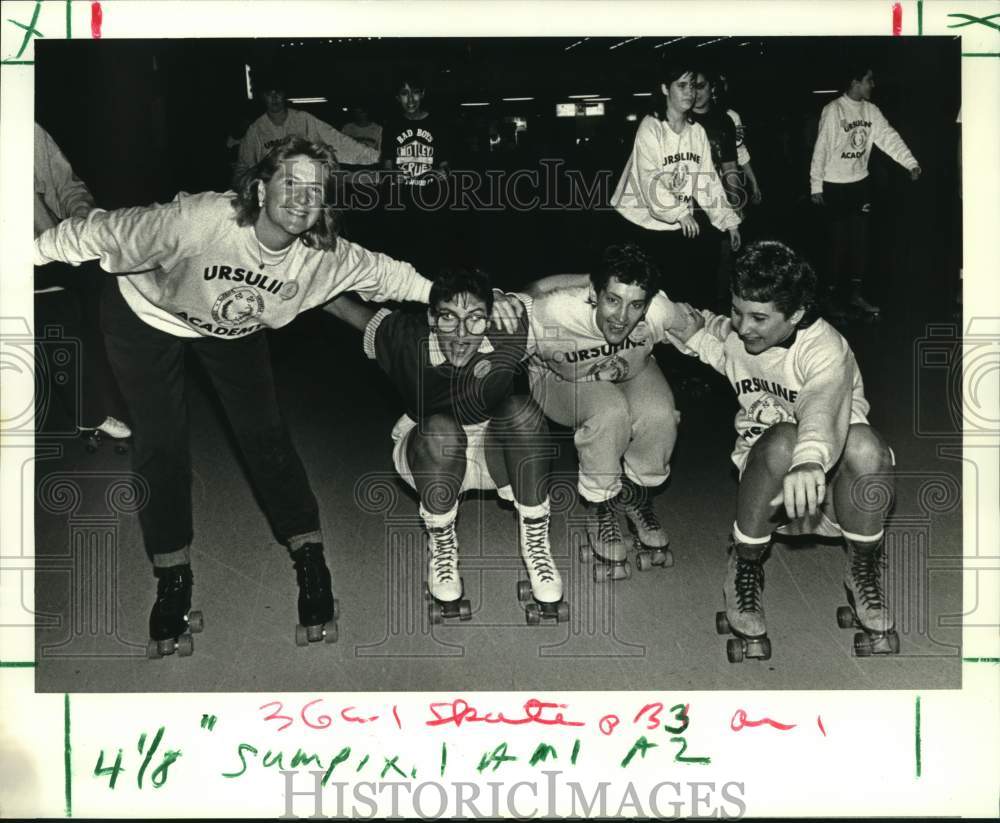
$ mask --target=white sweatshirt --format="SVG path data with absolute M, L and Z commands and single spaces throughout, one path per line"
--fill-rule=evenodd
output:
M 288 107 L 285 122 L 280 126 L 273 123 L 266 113 L 257 118 L 249 127 L 240 145 L 237 167 L 238 172 L 253 166 L 265 156 L 268 151 L 288 136 L 298 136 L 313 142 L 326 143 L 333 149 L 337 162 L 355 165 L 367 165 L 377 163 L 379 158 L 379 150 L 359 143 L 308 112 Z
M 736 392 L 740 406 L 735 421 L 738 437 L 732 459 L 740 467 L 753 444 L 772 425 L 785 421 L 797 424 L 797 436 L 791 466 L 817 462 L 828 472 L 842 454 L 850 423 L 867 423 L 868 403 L 864 395 L 863 381 L 854 356 L 846 340 L 823 319 L 817 319 L 806 328 L 797 330 L 791 344 L 775 346 L 757 355 L 749 354 L 726 318 L 704 311 L 708 324 L 692 336 L 686 344 L 704 362 L 726 376 Z
M 873 143 L 894 160 L 909 171 L 919 165 L 901 137 L 888 122 L 877 106 L 867 100 L 855 101 L 845 94 L 826 105 L 822 111 L 810 169 L 811 194 L 822 193 L 822 182 L 849 183 L 858 181 L 868 177 L 868 164 Z
M 653 354 L 653 346 L 667 338 L 667 330 L 675 324 L 678 309 L 662 292 L 656 293 L 644 317 L 622 343 L 614 345 L 608 343 L 596 322 L 596 307 L 589 302 L 590 286 L 580 286 L 560 289 L 535 297 L 529 312 L 531 335 L 529 350 L 532 354 L 529 364 L 532 385 L 543 376 L 573 382 L 607 381 L 616 383 L 632 379 L 644 369 Z
M 74 264 L 98 258 L 105 272 L 129 274 L 118 279 L 121 294 L 141 320 L 160 330 L 179 337 L 209 336 L 229 339 L 288 324 L 301 312 L 323 304 L 344 291 L 354 291 L 366 300 L 427 302 L 431 285 L 411 265 L 371 251 L 340 237 L 331 252 L 309 247 L 299 240 L 278 253 L 260 245 L 252 226 L 238 226 L 231 193 L 180 194 L 168 204 L 107 211 L 96 209 L 86 218 L 67 219 L 35 240 L 35 266 L 56 260 Z
M 741 221 L 730 206 L 713 164 L 707 135 L 700 124 L 687 123 L 678 135 L 667 123 L 646 115 L 638 128 L 632 153 L 612 198 L 612 204 L 629 221 L 644 228 L 655 230 L 677 230 L 681 228 L 678 221 L 683 215 L 692 213 L 694 200 L 705 211 L 713 226 L 722 231 L 737 227 Z
M 95 206 L 94 198 L 88 188 L 75 174 L 69 162 L 51 136 L 36 123 L 34 129 L 34 233 L 36 237 L 42 232 L 66 218 L 86 216 Z

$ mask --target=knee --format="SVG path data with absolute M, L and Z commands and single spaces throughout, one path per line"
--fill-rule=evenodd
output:
M 609 396 L 591 416 L 584 420 L 582 428 L 598 436 L 608 436 L 627 439 L 631 436 L 631 431 L 633 422 L 628 403 L 622 395 Z
M 456 420 L 448 415 L 436 414 L 425 418 L 412 434 L 412 448 L 415 455 L 422 463 L 435 466 L 449 466 L 464 460 L 464 450 L 467 442 L 465 432 Z
M 675 438 L 679 420 L 679 414 L 671 404 L 643 409 L 641 415 L 634 420 L 635 426 L 644 430 L 656 432 L 667 438 Z
M 772 477 L 781 477 L 786 473 L 791 465 L 796 441 L 797 429 L 795 424 L 787 422 L 782 422 L 771 426 L 754 446 L 750 457 L 754 462 L 762 461 L 768 472 Z
M 844 450 L 843 458 L 849 470 L 854 474 L 859 475 L 878 474 L 892 472 L 892 457 L 889 448 L 878 433 L 870 426 L 863 424 L 854 424 L 850 426 Z
M 493 417 L 493 421 L 501 431 L 515 433 L 533 434 L 547 431 L 543 412 L 539 406 L 531 397 L 524 395 L 514 395 L 506 398 L 501 402 Z

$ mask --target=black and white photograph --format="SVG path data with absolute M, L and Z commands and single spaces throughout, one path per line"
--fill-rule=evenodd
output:
M 35 73 L 35 322 L 38 352 L 35 516 L 36 689 L 59 692 L 337 690 L 947 689 L 961 686 L 961 409 L 952 398 L 962 310 L 960 44 L 953 37 L 655 37 L 192 39 L 37 42 Z

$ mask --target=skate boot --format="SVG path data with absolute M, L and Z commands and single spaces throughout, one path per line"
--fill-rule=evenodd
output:
M 853 651 L 856 656 L 869 656 L 875 654 L 897 654 L 899 650 L 899 639 L 883 593 L 883 577 L 885 569 L 884 555 L 881 542 L 865 544 L 857 543 L 847 540 L 847 552 L 844 588 L 849 605 L 839 607 L 837 611 L 837 623 L 842 628 L 860 628 L 854 638 Z
M 554 619 L 558 622 L 566 622 L 569 618 L 569 604 L 562 600 L 563 593 L 562 580 L 552 558 L 549 540 L 549 514 L 546 500 L 544 513 L 536 517 L 519 516 L 519 531 L 521 552 L 529 577 L 528 581 L 518 581 L 517 588 L 518 601 L 525 607 L 526 622 L 530 625 L 538 625 L 543 617 Z
M 182 657 L 190 656 L 194 649 L 192 634 L 203 630 L 203 617 L 201 611 L 191 611 L 191 595 L 193 583 L 193 574 L 189 564 L 180 565 L 153 569 L 157 580 L 157 597 L 149 617 L 149 629 L 150 639 L 147 644 L 147 658 L 158 659 L 175 652 Z
M 586 503 L 589 510 L 588 536 L 589 548 L 580 546 L 580 562 L 593 562 L 593 578 L 595 582 L 604 582 L 616 580 L 627 579 L 631 576 L 631 565 L 627 558 L 627 549 L 613 502 L 609 500 L 599 503 Z
M 322 543 L 307 543 L 289 553 L 294 565 L 299 592 L 297 604 L 298 618 L 295 633 L 296 646 L 306 646 L 313 642 L 335 643 L 338 638 L 339 605 L 333 596 L 331 576 L 325 561 Z
M 771 645 L 766 633 L 766 627 L 762 599 L 764 584 L 763 558 L 769 544 L 751 545 L 733 541 L 730 548 L 727 574 L 724 585 L 725 611 L 716 613 L 716 629 L 719 634 L 730 634 L 735 635 L 727 641 L 727 657 L 730 663 L 740 663 L 745 657 L 766 660 L 771 657 Z
M 458 618 L 463 621 L 471 620 L 471 604 L 463 595 L 464 586 L 458 571 L 458 543 L 455 528 L 455 521 L 453 517 L 445 526 L 427 526 L 429 556 L 427 584 L 428 610 L 429 619 L 432 624 L 440 624 L 446 619 Z
M 877 320 L 880 318 L 880 307 L 874 305 L 868 302 L 861 292 L 859 287 L 855 285 L 850 298 L 849 304 L 850 310 L 862 319 Z
M 79 431 L 85 442 L 86 448 L 89 453 L 95 453 L 100 447 L 101 443 L 106 440 L 114 443 L 114 449 L 117 454 L 127 453 L 132 433 L 129 427 L 124 423 L 116 418 L 109 416 L 96 428 L 81 427 Z
M 673 556 L 669 548 L 669 539 L 653 509 L 650 490 L 625 479 L 621 495 L 619 499 L 627 517 L 627 524 L 632 535 L 635 549 L 635 563 L 638 571 L 646 571 L 654 566 L 671 567 L 674 561 Z

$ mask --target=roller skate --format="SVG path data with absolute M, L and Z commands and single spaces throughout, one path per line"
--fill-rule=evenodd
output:
M 605 501 L 600 503 L 587 503 L 591 510 L 587 532 L 589 547 L 581 546 L 579 552 L 580 562 L 593 562 L 593 578 L 595 582 L 604 582 L 631 578 L 631 565 L 627 558 L 627 548 L 624 542 L 619 521 L 611 501 Z
M 881 308 L 868 302 L 861 292 L 859 286 L 855 285 L 852 291 L 849 303 L 849 311 L 854 318 L 866 321 L 879 321 Z
M 727 640 L 727 658 L 730 663 L 740 663 L 744 658 L 766 660 L 771 658 L 771 644 L 767 635 L 762 599 L 764 583 L 763 556 L 767 548 L 766 544 L 758 546 L 734 542 L 730 548 L 727 576 L 724 585 L 725 611 L 716 612 L 716 630 L 720 635 L 731 634 L 735 636 Z
M 651 495 L 648 489 L 626 480 L 624 484 L 620 500 L 627 518 L 627 525 L 632 535 L 635 552 L 635 566 L 640 571 L 646 571 L 655 566 L 667 568 L 673 566 L 674 559 L 669 547 L 669 539 L 652 507 Z
M 458 573 L 458 546 L 454 519 L 446 525 L 427 528 L 429 557 L 427 585 L 428 616 L 431 624 L 440 624 L 446 619 L 458 618 L 463 621 L 471 620 L 471 603 L 463 597 L 464 584 Z
M 92 454 L 96 452 L 105 440 L 112 442 L 116 453 L 121 454 L 127 453 L 131 439 L 132 432 L 126 424 L 116 418 L 108 416 L 97 428 L 80 427 L 80 436 L 84 439 L 86 451 Z
M 193 574 L 189 564 L 180 565 L 153 569 L 157 580 L 157 596 L 149 618 L 149 630 L 150 638 L 147 644 L 147 658 L 156 659 L 176 653 L 181 657 L 192 656 L 194 648 L 192 633 L 202 632 L 204 623 L 202 613 L 198 611 L 191 611 L 191 595 L 193 583 Z
M 899 639 L 894 627 L 894 622 L 885 602 L 882 584 L 885 563 L 881 542 L 874 544 L 857 544 L 847 541 L 847 555 L 844 588 L 849 605 L 838 607 L 836 615 L 839 628 L 857 628 L 862 630 L 854 635 L 853 650 L 854 656 L 870 656 L 876 654 L 899 654 Z
M 331 576 L 325 561 L 322 543 L 307 543 L 290 553 L 296 573 L 296 579 L 299 590 L 297 605 L 298 613 L 298 623 L 295 630 L 295 643 L 302 648 L 314 642 L 336 643 L 338 638 L 339 605 L 332 592 Z
M 562 600 L 563 593 L 561 577 L 552 559 L 549 540 L 549 515 L 547 511 L 543 516 L 532 518 L 519 518 L 519 526 L 521 553 L 530 579 L 517 582 L 517 600 L 524 606 L 527 625 L 538 625 L 543 617 L 553 619 L 557 622 L 567 622 L 569 618 L 569 604 Z

